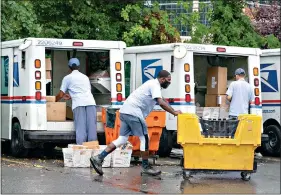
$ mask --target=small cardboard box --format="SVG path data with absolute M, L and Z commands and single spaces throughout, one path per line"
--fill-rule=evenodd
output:
M 219 117 L 220 112 L 220 108 L 218 107 L 204 107 L 203 114 L 203 118 L 206 119 L 218 119 Z
M 68 106 L 66 106 L 66 118 L 72 120 L 74 119 L 73 114 L 72 108 Z
M 51 79 L 51 72 L 52 71 L 48 70 L 46 72 L 46 79 Z
M 111 167 L 112 153 L 111 153 L 107 155 L 103 162 L 102 168 L 103 167 Z M 95 156 L 101 153 L 107 146 L 105 145 L 100 145 L 100 149 L 93 149 L 92 152 L 92 156 Z
M 97 112 L 97 122 L 102 122 L 102 112 Z
M 205 107 L 228 107 L 227 101 L 226 99 L 226 95 L 222 94 L 224 95 L 214 95 L 206 94 L 205 97 Z
M 215 94 L 213 95 L 221 94 L 225 94 L 227 89 L 227 68 L 225 67 L 209 67 L 207 71 L 207 94 Z
M 66 119 L 66 103 L 64 102 L 47 102 L 47 121 L 65 121 Z
M 87 147 L 89 149 L 100 149 L 99 142 L 97 141 L 92 141 L 88 142 L 83 142 L 83 146 Z
M 118 148 L 113 152 L 112 157 L 112 167 L 119 167 L 126 168 L 130 167 L 131 157 L 132 153 L 132 149 L 122 149 Z
M 46 101 L 49 102 L 55 102 L 56 98 L 56 96 L 46 96 Z
M 51 59 L 52 58 L 45 58 L 45 63 L 46 71 L 51 71 L 52 70 Z
M 222 119 L 228 119 L 229 117 L 229 107 L 221 107 L 220 110 L 219 118 Z

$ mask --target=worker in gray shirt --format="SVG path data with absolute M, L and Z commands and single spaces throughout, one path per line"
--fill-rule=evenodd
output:
M 240 114 L 249 114 L 249 106 L 254 99 L 254 92 L 252 87 L 249 83 L 245 81 L 245 76 L 246 76 L 245 72 L 242 68 L 238 68 L 235 72 L 235 77 L 236 81 L 232 82 L 229 87 L 226 93 L 227 95 L 227 100 L 230 101 L 229 116 L 230 119 L 237 119 Z M 238 123 L 232 127 L 232 136 L 234 136 L 236 129 Z

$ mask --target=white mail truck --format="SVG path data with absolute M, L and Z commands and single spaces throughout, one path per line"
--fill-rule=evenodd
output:
M 262 153 L 265 155 L 276 156 L 280 156 L 281 142 L 281 136 L 280 113 L 280 102 L 281 104 L 280 95 L 280 49 L 270 49 L 266 50 L 262 50 L 260 61 L 261 86 L 262 95 L 263 119 L 264 123 L 263 124 L 264 129 L 264 133 L 268 135 L 269 141 L 262 144 Z
M 170 103 L 175 110 L 180 110 L 186 113 L 196 113 L 197 106 L 205 107 L 205 96 L 207 92 L 207 68 L 219 66 L 227 68 L 227 76 L 228 84 L 234 79 L 234 73 L 237 68 L 243 68 L 246 72 L 247 80 L 253 87 L 255 94 L 255 98 L 250 107 L 250 112 L 258 115 L 262 115 L 261 85 L 260 68 L 260 58 L 261 50 L 256 48 L 231 47 L 227 46 L 209 45 L 197 44 L 173 43 L 171 44 L 164 44 L 144 46 L 130 47 L 125 49 L 125 73 L 126 97 L 135 89 L 148 80 L 156 78 L 159 71 L 164 69 L 172 73 L 172 83 L 167 89 L 163 90 L 163 95 Z M 167 112 L 166 121 L 166 126 L 163 130 L 161 138 L 158 152 L 160 156 L 169 156 L 173 146 L 177 143 L 176 139 L 177 119 Z M 266 140 L 266 135 L 263 135 L 263 140 Z M 157 105 L 154 109 L 161 109 Z M 215 79 L 214 84 L 219 83 Z
M 55 96 L 59 91 L 63 77 L 69 74 L 68 61 L 71 57 L 77 57 L 80 61 L 80 71 L 89 76 L 92 87 L 92 92 L 98 106 L 99 105 L 110 105 L 117 107 L 122 104 L 125 95 L 124 78 L 124 50 L 126 46 L 124 42 L 115 41 L 82 40 L 68 39 L 30 38 L 24 39 L 1 42 L 1 139 L 10 142 L 10 147 L 11 151 L 14 156 L 22 156 L 26 155 L 29 148 L 41 147 L 46 148 L 53 147 L 59 144 L 75 142 L 75 132 L 73 124 L 73 120 L 57 121 L 48 121 L 47 118 L 46 96 Z M 51 67 L 46 68 L 46 58 L 50 58 L 51 62 Z M 103 132 L 103 125 L 98 123 L 98 132 Z M 67 102 L 67 106 L 71 106 L 71 102 Z

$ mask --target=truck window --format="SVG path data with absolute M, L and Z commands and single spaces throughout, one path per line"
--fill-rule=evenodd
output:
M 130 94 L 130 80 L 131 66 L 131 62 L 129 61 L 125 61 L 125 98 L 127 98 Z
M 1 56 L 1 65 L 2 63 L 1 70 L 1 96 L 8 96 L 8 89 L 9 73 L 8 75 L 9 71 L 9 57 L 7 56 Z

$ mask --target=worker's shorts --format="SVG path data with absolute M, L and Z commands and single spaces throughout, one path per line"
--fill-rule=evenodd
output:
M 120 113 L 120 120 L 121 124 L 120 131 L 120 136 L 139 136 L 143 136 L 148 134 L 148 132 L 146 124 L 144 120 L 132 115 L 124 114 Z

